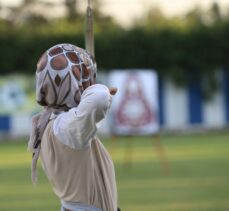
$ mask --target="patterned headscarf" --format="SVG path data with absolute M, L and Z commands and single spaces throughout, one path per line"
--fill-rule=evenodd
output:
M 45 129 L 52 114 L 56 115 L 73 107 L 77 107 L 81 99 L 81 95 L 86 88 L 95 83 L 97 71 L 96 63 L 91 55 L 85 50 L 71 44 L 59 44 L 52 47 L 45 52 L 38 61 L 36 73 L 36 100 L 44 109 L 32 118 L 32 130 L 28 146 L 29 150 L 33 151 L 32 172 L 32 181 L 35 182 L 36 178 L 36 164 L 39 157 L 41 140 Z

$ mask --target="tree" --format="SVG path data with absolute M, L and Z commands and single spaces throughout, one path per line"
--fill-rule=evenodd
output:
M 212 18 L 213 22 L 217 22 L 222 21 L 222 14 L 218 3 L 216 2 L 214 2 L 211 7 L 210 12 L 211 20 Z
M 195 26 L 203 25 L 204 23 L 204 14 L 203 16 L 204 12 L 200 9 L 202 8 L 196 7 L 187 13 L 185 18 L 188 23 L 188 24 L 190 27 Z
M 65 5 L 67 9 L 67 13 L 68 11 L 67 16 L 68 20 L 71 21 L 75 20 L 78 16 L 79 15 L 77 9 L 77 0 L 65 0 Z

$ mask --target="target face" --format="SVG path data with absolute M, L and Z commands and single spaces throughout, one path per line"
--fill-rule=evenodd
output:
M 118 88 L 118 94 L 113 99 L 113 104 L 111 110 L 112 114 L 112 118 L 111 122 L 113 131 L 113 133 L 123 135 L 146 135 L 155 133 L 159 131 L 158 109 L 157 86 L 157 74 L 153 71 L 148 71 L 141 70 L 137 71 L 114 71 L 110 74 L 109 79 L 110 85 Z

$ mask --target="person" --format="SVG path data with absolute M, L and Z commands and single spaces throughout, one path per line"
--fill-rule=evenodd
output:
M 40 156 L 43 169 L 55 193 L 60 198 L 62 211 L 117 211 L 117 194 L 114 165 L 112 160 L 109 154 L 99 139 L 96 134 L 97 130 L 103 119 L 104 119 L 111 104 L 111 95 L 116 95 L 117 88 L 108 88 L 104 85 L 95 83 L 97 72 L 96 62 L 87 51 L 72 44 L 59 44 L 52 47 L 45 52 L 38 61 L 36 73 L 36 100 L 44 109 L 32 118 L 32 130 L 28 144 L 28 148 L 33 151 L 32 168 L 32 181 L 36 183 L 36 163 Z

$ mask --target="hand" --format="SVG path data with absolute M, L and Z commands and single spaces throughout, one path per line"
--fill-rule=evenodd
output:
M 115 95 L 117 93 L 118 89 L 115 87 L 109 87 L 109 91 L 111 95 Z

